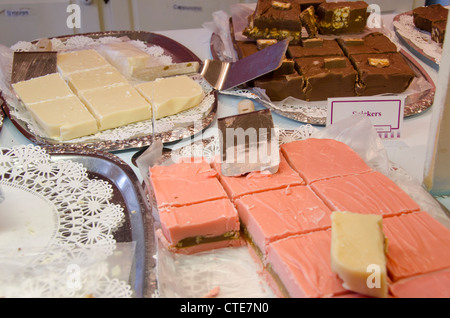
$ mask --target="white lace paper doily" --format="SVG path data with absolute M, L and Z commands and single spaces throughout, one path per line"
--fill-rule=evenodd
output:
M 37 50 L 36 45 L 30 42 L 20 41 L 11 47 L 11 50 L 7 52 L 2 52 L 0 64 L 4 75 L 0 77 L 0 89 L 4 98 L 8 105 L 10 113 L 16 118 L 25 123 L 29 132 L 34 135 L 44 139 L 48 139 L 45 133 L 36 123 L 15 94 L 10 84 L 13 51 L 33 51 Z M 156 45 L 149 46 L 141 40 L 130 40 L 127 38 L 111 36 L 106 36 L 96 39 L 86 36 L 73 36 L 65 39 L 53 38 L 51 39 L 53 50 L 58 52 L 67 51 L 72 51 L 84 49 L 94 49 L 102 44 L 126 41 L 141 49 L 154 57 L 162 65 L 168 65 L 172 63 L 172 57 L 165 54 L 164 49 Z M 192 78 L 202 86 L 205 97 L 198 106 L 180 113 L 160 119 L 156 121 L 155 133 L 161 133 L 170 132 L 177 127 L 182 127 L 189 123 L 200 121 L 207 116 L 210 111 L 215 100 L 214 95 L 211 93 L 213 89 L 201 76 L 192 76 Z M 119 143 L 134 137 L 151 135 L 153 130 L 151 120 L 148 120 L 135 123 L 100 132 L 94 135 L 82 137 L 63 142 L 66 144 L 85 144 L 100 141 Z M 136 84 L 140 82 L 133 79 L 129 79 L 131 84 Z
M 409 14 L 403 14 L 399 15 L 397 20 L 393 22 L 396 32 L 407 41 L 409 41 L 419 52 L 422 51 L 423 55 L 434 62 L 439 65 L 441 60 L 442 54 L 442 46 L 438 43 L 432 40 L 430 33 L 420 30 L 416 28 L 413 20 L 413 16 Z
M 110 203 L 113 189 L 109 183 L 103 180 L 89 178 L 86 170 L 81 164 L 65 160 L 54 160 L 40 147 L 30 145 L 14 147 L 10 149 L 0 148 L 0 186 L 4 192 L 4 200 L 0 204 L 0 297 L 131 297 L 132 291 L 128 284 L 110 275 L 108 259 L 117 251 L 117 246 L 113 233 L 124 221 L 123 208 L 119 205 Z

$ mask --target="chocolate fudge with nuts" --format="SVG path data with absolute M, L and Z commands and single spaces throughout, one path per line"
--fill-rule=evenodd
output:
M 320 33 L 326 35 L 334 35 L 350 33 L 357 33 L 362 32 L 366 25 L 369 13 L 367 12 L 368 4 L 364 1 L 344 1 L 340 2 L 325 2 L 319 5 L 317 9 L 317 15 Z
M 394 53 L 362 54 L 356 54 L 351 56 L 351 60 L 358 73 L 358 81 L 356 85 L 356 93 L 360 96 L 367 96 L 390 93 L 402 93 L 408 88 L 415 76 L 414 72 L 400 53 Z
M 298 42 L 301 37 L 302 25 L 300 18 L 301 9 L 300 5 L 297 1 L 279 0 L 258 0 L 255 11 L 249 18 L 249 25 L 243 30 L 243 34 L 249 38 L 254 39 L 275 39 L 280 40 L 288 38 L 292 38 L 292 42 Z

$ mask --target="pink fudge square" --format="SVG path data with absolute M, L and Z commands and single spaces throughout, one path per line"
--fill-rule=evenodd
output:
M 445 270 L 439 271 L 407 278 L 394 283 L 389 288 L 393 297 L 402 298 L 450 298 L 450 268 Z
M 383 219 L 383 226 L 384 232 L 388 240 L 387 261 L 387 267 L 389 275 L 394 282 L 400 279 L 447 268 L 450 268 L 450 230 L 433 218 L 426 212 L 421 212 L 412 213 Z
M 331 139 L 326 139 L 308 138 L 308 139 L 296 141 L 281 145 L 281 150 L 286 159 L 294 170 L 298 172 L 308 185 L 319 180 L 349 175 L 369 172 L 371 169 L 358 154 L 347 145 L 341 142 Z
M 387 177 L 381 173 L 377 172 L 364 173 L 366 174 L 353 175 L 314 182 L 311 187 L 316 193 L 327 205 L 333 211 L 348 211 L 356 213 L 369 214 L 374 214 L 386 216 L 391 216 L 413 211 L 417 211 L 421 208 L 412 198 Z
M 200 237 L 205 238 L 211 238 L 220 237 L 226 235 L 227 237 L 221 241 L 239 239 L 240 224 L 238 214 L 235 208 L 229 199 L 219 199 L 221 200 L 209 201 L 181 207 L 169 207 L 160 209 L 160 219 L 162 232 L 170 248 L 174 247 L 177 248 L 177 244 L 184 239 Z M 193 245 L 201 245 L 203 241 L 200 241 Z
M 219 179 L 221 183 L 231 199 L 233 200 L 244 195 L 259 192 L 276 189 L 284 188 L 288 186 L 300 185 L 305 184 L 304 180 L 291 168 L 281 153 L 280 154 L 280 162 L 278 171 L 274 174 L 257 172 L 252 172 L 244 176 L 232 177 L 221 175 L 221 165 L 217 161 L 213 163 L 213 166 L 219 174 Z
M 261 253 L 265 253 L 267 244 L 274 241 L 291 235 L 302 234 L 312 231 L 327 229 L 331 226 L 331 222 L 330 218 L 331 212 L 325 204 L 306 186 L 297 186 L 279 190 L 275 190 L 243 196 L 236 200 L 235 202 L 241 221 L 253 242 L 258 248 Z
M 287 297 L 298 298 L 308 298 L 331 297 L 349 292 L 342 286 L 343 282 L 337 275 L 332 272 L 330 263 L 331 261 L 330 251 L 331 247 L 331 230 L 312 232 L 307 234 L 289 237 L 269 244 L 268 248 L 267 261 L 280 279 L 288 293 Z
M 211 168 L 210 164 L 204 160 L 193 159 L 192 161 L 184 161 L 167 166 L 154 166 L 150 168 L 150 181 L 157 201 L 158 207 L 171 206 L 180 206 L 213 200 L 227 198 L 227 195 L 220 183 L 217 177 L 217 172 Z

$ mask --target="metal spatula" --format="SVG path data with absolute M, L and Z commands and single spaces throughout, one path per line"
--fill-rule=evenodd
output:
M 11 79 L 12 84 L 34 78 L 58 72 L 57 71 L 57 54 L 55 51 L 51 51 L 52 49 L 51 41 L 47 39 L 40 39 L 37 44 L 37 51 L 21 52 L 14 52 Z
M 255 53 L 235 62 L 225 62 L 217 60 L 212 60 L 208 59 L 204 62 L 201 74 L 208 83 L 216 89 L 220 91 L 230 89 L 245 83 L 268 73 L 280 67 L 285 55 L 289 42 L 288 40 L 284 40 L 269 46 Z

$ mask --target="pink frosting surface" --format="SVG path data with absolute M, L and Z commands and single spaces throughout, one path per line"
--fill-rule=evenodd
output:
M 301 297 L 309 297 L 313 298 L 322 297 L 330 297 L 349 292 L 342 285 L 342 281 L 337 275 L 332 272 L 330 263 L 331 233 L 329 229 L 291 237 L 269 244 L 268 249 L 267 261 L 271 265 L 278 275 L 289 293 L 290 297 L 298 298 Z
M 390 179 L 379 172 L 368 173 L 324 180 L 315 182 L 311 187 L 332 211 L 350 211 L 355 213 L 372 214 L 387 216 L 397 215 L 401 213 L 416 211 L 420 209 L 419 205 L 407 194 Z
M 179 206 L 224 198 L 227 198 L 227 194 L 221 185 L 217 177 L 217 173 L 205 160 L 193 160 L 193 162 L 182 162 L 173 164 L 169 166 L 155 166 L 150 168 L 150 178 L 154 193 L 159 207 L 168 206 Z
M 316 230 L 325 229 L 331 227 L 331 222 L 330 218 L 331 212 L 329 208 L 319 199 L 309 187 L 305 186 L 296 186 L 278 190 L 274 190 L 243 196 L 235 201 L 241 221 L 245 226 L 254 242 L 263 253 L 267 244 L 290 235 L 301 234 Z
M 238 214 L 232 203 L 227 199 L 222 199 L 211 201 L 180 207 L 169 207 L 164 209 L 160 209 L 160 219 L 162 230 L 169 243 L 174 244 L 185 238 L 200 236 L 210 237 L 219 236 L 231 231 L 239 232 L 240 226 Z
M 305 184 L 304 180 L 291 168 L 282 154 L 280 154 L 280 162 L 278 172 L 274 174 L 256 172 L 252 172 L 244 176 L 234 177 L 230 177 L 221 175 L 221 164 L 214 161 L 213 166 L 219 174 L 219 179 L 231 199 L 233 200 L 243 195 L 258 192 L 286 187 L 292 185 L 298 185 Z
M 383 230 L 388 240 L 387 265 L 388 273 L 393 281 L 446 268 L 450 268 L 450 230 L 445 227 L 426 212 L 416 212 L 395 217 L 385 218 L 383 221 Z
M 304 140 L 296 141 L 281 145 L 281 150 L 289 163 L 309 185 L 316 181 L 341 176 L 363 173 L 371 171 L 371 169 L 358 154 L 347 145 L 338 141 L 330 139 L 321 139 L 309 138 Z
M 427 274 L 416 276 L 398 281 L 388 287 L 393 297 L 404 298 L 450 298 L 450 269 L 439 271 Z

